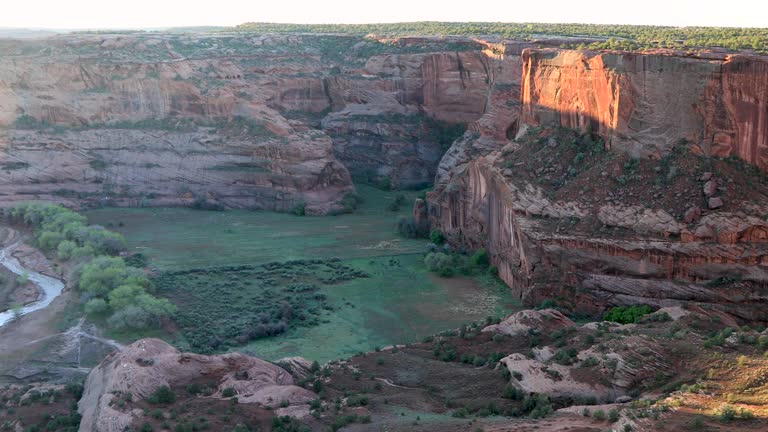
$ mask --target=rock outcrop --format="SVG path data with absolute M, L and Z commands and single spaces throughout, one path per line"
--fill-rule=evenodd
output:
M 646 335 L 624 336 L 633 331 L 636 324 L 624 325 L 607 322 L 594 322 L 579 326 L 556 310 L 549 309 L 539 311 L 527 310 L 508 316 L 499 324 L 486 327 L 482 331 L 511 336 L 522 336 L 538 340 L 543 337 L 554 338 L 555 346 L 545 346 L 531 349 L 533 356 L 513 353 L 500 360 L 500 365 L 510 372 L 510 384 L 528 394 L 544 394 L 553 399 L 566 399 L 578 402 L 605 403 L 627 399 L 628 391 L 652 380 L 657 380 L 675 375 L 675 367 L 669 360 L 669 353 L 664 346 Z M 593 340 L 600 334 L 612 335 L 603 344 L 584 347 L 584 340 Z M 679 308 L 667 308 L 678 320 L 691 313 Z M 563 345 L 570 348 L 557 348 Z
M 181 352 L 161 340 L 155 339 L 142 339 L 110 355 L 91 371 L 86 381 L 83 395 L 79 403 L 79 411 L 82 416 L 80 432 L 122 432 L 140 420 L 144 414 L 140 409 L 123 408 L 115 402 L 120 398 L 124 401 L 138 402 L 146 399 L 163 386 L 184 391 L 187 385 L 204 381 L 215 382 L 216 387 L 210 397 L 217 398 L 232 396 L 222 395 L 224 389 L 234 390 L 238 403 L 255 404 L 276 408 L 280 404 L 298 405 L 305 404 L 317 397 L 314 393 L 294 385 L 294 380 L 288 372 L 274 364 L 238 353 L 215 356 L 207 356 Z
M 555 309 L 545 309 L 540 311 L 534 310 L 525 310 L 508 316 L 499 323 L 485 327 L 482 332 L 491 332 L 513 336 L 518 335 L 525 335 L 534 330 L 548 333 L 556 330 L 560 330 L 575 327 L 576 324 L 561 312 Z

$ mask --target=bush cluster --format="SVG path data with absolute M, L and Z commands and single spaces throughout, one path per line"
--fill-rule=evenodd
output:
M 91 316 L 108 316 L 107 322 L 113 329 L 141 329 L 159 325 L 162 318 L 173 314 L 176 308 L 167 300 L 151 296 L 151 285 L 145 273 L 138 268 L 129 266 L 121 257 L 113 256 L 125 250 L 125 241 L 122 236 L 100 226 L 88 225 L 85 217 L 59 205 L 35 203 L 23 203 L 11 209 L 9 216 L 12 222 L 25 224 L 33 228 L 37 246 L 48 252 L 56 251 L 59 258 L 64 261 L 78 259 L 82 261 L 76 275 L 78 281 L 77 285 L 85 302 L 85 312 Z
M 609 321 L 626 324 L 639 322 L 642 317 L 651 313 L 652 311 L 649 305 L 642 305 L 638 306 L 618 307 L 614 307 L 605 314 L 603 318 L 605 321 Z
M 35 203 L 21 203 L 10 210 L 9 217 L 11 222 L 25 224 L 35 230 L 35 244 L 46 252 L 56 251 L 61 260 L 99 255 L 114 255 L 125 250 L 125 241 L 122 236 L 97 225 L 87 225 L 87 220 L 84 216 L 58 205 Z

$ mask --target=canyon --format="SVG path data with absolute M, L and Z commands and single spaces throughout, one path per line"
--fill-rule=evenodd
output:
M 337 212 L 342 198 L 353 191 L 352 177 L 394 187 L 417 187 L 430 184 L 440 157 L 463 125 L 481 117 L 489 89 L 506 62 L 483 53 L 486 44 L 468 39 L 445 40 L 421 39 L 391 41 L 332 35 L 74 35 L 41 40 L 3 42 L 0 82 L 0 142 L 4 150 L 1 181 L 5 204 L 24 199 L 43 199 L 75 205 L 86 203 L 138 206 L 190 205 L 287 211 L 302 203 L 311 215 Z
M 581 190 L 579 197 L 552 200 L 545 187 L 515 175 L 514 166 L 532 129 L 547 135 L 555 126 L 598 136 L 612 156 L 656 162 L 654 175 L 668 168 L 670 155 L 681 149 L 709 167 L 714 159 L 740 159 L 764 172 L 768 167 L 768 61 L 762 56 L 705 51 L 691 54 L 662 49 L 644 53 L 580 51 L 556 48 L 568 39 L 516 41 L 497 38 L 437 37 L 376 38 L 339 35 L 279 34 L 275 35 L 229 34 L 176 35 L 160 34 L 61 35 L 46 39 L 3 42 L 0 69 L 0 143 L 4 148 L 0 185 L 4 206 L 26 198 L 48 200 L 72 205 L 164 206 L 183 205 L 201 208 L 240 208 L 330 214 L 346 211 L 343 200 L 354 192 L 353 179 L 387 188 L 417 188 L 435 184 L 425 201 L 417 204 L 416 219 L 446 233 L 453 243 L 470 249 L 487 248 L 504 281 L 530 304 L 558 296 L 575 305 L 593 304 L 592 313 L 610 304 L 652 303 L 661 306 L 690 301 L 718 304 L 746 319 L 768 320 L 760 308 L 768 275 L 765 270 L 767 225 L 763 217 L 768 206 L 762 184 L 737 184 L 731 176 L 695 166 L 684 175 L 715 177 L 675 191 L 678 202 L 689 202 L 683 210 L 634 201 L 627 194 Z M 623 177 L 620 166 L 562 177 L 602 183 L 609 189 L 624 186 L 604 180 Z M 597 234 L 585 222 L 562 233 L 560 223 L 588 219 L 606 229 Z M 661 173 L 675 178 L 656 189 L 657 195 L 674 188 L 682 176 L 677 172 Z M 552 171 L 565 163 L 549 158 L 537 173 Z M 747 196 L 729 197 L 745 188 L 755 190 Z M 555 147 L 560 137 L 542 137 Z
M 138 291 L 174 302 L 179 308 L 158 317 L 156 328 L 113 332 L 105 310 L 84 316 L 92 299 L 111 305 L 124 286 L 95 298 L 78 286 L 84 257 L 69 259 L 25 245 L 23 260 L 10 251 L 24 240 L 44 250 L 33 222 L 8 217 L 8 255 L 19 263 L 11 273 L 51 279 L 54 297 L 46 289 L 20 314 L 4 312 L 0 344 L 10 355 L 0 361 L 3 405 L 21 410 L 15 429 L 38 414 L 25 406 L 44 400 L 85 431 L 178 429 L 247 430 L 246 423 L 264 430 L 486 430 L 601 431 L 608 410 L 613 430 L 665 430 L 688 428 L 696 412 L 720 413 L 725 402 L 739 404 L 738 418 L 756 430 L 765 427 L 768 317 L 768 55 L 717 49 L 621 51 L 567 48 L 597 40 L 584 37 L 503 38 L 276 33 L 88 32 L 0 42 L 0 208 L 31 200 L 57 203 L 82 211 L 93 232 L 108 228 L 131 237 L 113 258 L 123 263 L 123 274 L 147 276 Z M 434 254 L 486 256 L 488 262 L 449 282 L 425 271 L 423 248 Z M 648 306 L 648 313 L 626 322 L 592 321 L 616 307 Z M 412 223 L 419 238 L 398 238 L 383 229 L 397 217 Z M 34 381 L 63 381 L 88 375 L 80 390 Z M 435 322 L 462 323 L 460 327 L 429 335 Z M 57 279 L 26 270 L 34 260 Z M 327 351 L 330 344 L 344 345 L 344 359 Z M 496 284 L 515 301 L 489 291 Z M 166 207 L 229 211 L 216 213 Z M 742 430 L 742 422 L 721 430 Z M 45 315 L 33 310 L 51 304 Z

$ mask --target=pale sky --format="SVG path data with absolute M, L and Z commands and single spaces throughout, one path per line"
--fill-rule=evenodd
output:
M 234 25 L 250 21 L 263 22 L 318 23 L 360 23 L 422 21 L 562 22 L 671 25 L 678 26 L 691 26 L 768 27 L 768 0 L 635 0 L 631 2 L 624 0 L 409 0 L 152 0 L 3 0 L 0 10 L 0 27 L 55 28 L 77 29 L 92 28 L 142 28 L 211 25 Z

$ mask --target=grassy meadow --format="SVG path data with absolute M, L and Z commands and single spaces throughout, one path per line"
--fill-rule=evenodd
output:
M 125 235 L 131 252 L 141 252 L 149 258 L 150 266 L 157 269 L 158 295 L 168 298 L 179 307 L 178 326 L 172 333 L 158 334 L 182 348 L 201 351 L 211 337 L 216 351 L 241 350 L 268 359 L 299 355 L 318 361 L 325 361 L 392 344 L 410 342 L 469 321 L 504 315 L 517 306 L 503 283 L 479 271 L 471 277 L 441 278 L 427 271 L 422 262 L 428 240 L 400 238 L 394 230 L 398 216 L 407 215 L 416 192 L 386 192 L 365 186 L 357 186 L 364 201 L 353 214 L 322 217 L 301 217 L 282 213 L 239 211 L 215 212 L 181 208 L 101 209 L 86 212 L 90 222 L 106 226 Z M 288 328 L 265 337 L 249 337 L 280 321 L 287 308 L 292 318 Z M 401 193 L 405 193 L 408 203 L 396 212 L 385 209 Z M 248 323 L 264 323 L 246 336 L 240 331 Z

